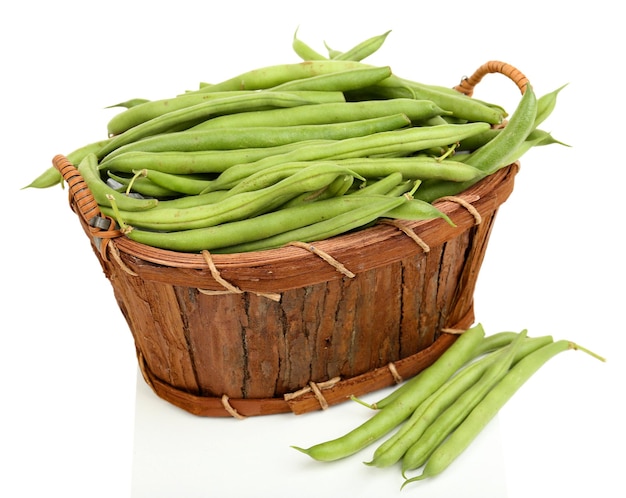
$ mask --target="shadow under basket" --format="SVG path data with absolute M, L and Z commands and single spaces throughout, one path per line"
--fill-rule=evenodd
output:
M 465 330 L 474 323 L 473 293 L 497 211 L 512 192 L 518 162 L 502 169 L 458 195 L 434 202 L 457 226 L 450 226 L 444 220 L 381 222 L 369 228 L 310 244 L 296 244 L 273 250 L 236 254 L 182 253 L 158 249 L 132 241 L 115 229 L 110 229 L 77 169 L 62 155 L 52 161 L 69 185 L 69 200 L 114 291 L 115 297 L 134 337 L 139 366 L 148 385 L 159 397 L 195 415 L 241 417 L 291 412 L 299 414 L 324 408 L 410 378 L 434 362 L 458 337 L 450 330 Z

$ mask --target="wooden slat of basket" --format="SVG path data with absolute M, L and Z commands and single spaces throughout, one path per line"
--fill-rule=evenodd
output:
M 194 415 L 212 417 L 233 417 L 231 411 L 226 408 L 223 397 L 207 396 L 200 396 L 177 389 L 162 381 L 151 372 L 139 354 L 138 357 L 141 369 L 146 382 L 158 396 L 172 404 Z M 258 398 L 238 399 L 228 398 L 228 405 L 240 415 L 245 417 L 286 413 L 302 414 L 322 409 L 320 401 L 312 390 L 290 399 L 280 398 Z M 394 385 L 395 379 L 388 367 L 382 367 L 355 377 L 341 381 L 322 391 L 326 406 L 332 406 L 346 401 L 352 396 L 361 396 L 370 392 Z M 403 378 L 408 379 L 429 366 L 456 340 L 457 336 L 453 334 L 442 334 L 431 346 L 394 364 L 397 371 Z M 469 317 L 458 327 L 466 327 L 473 321 L 473 317 Z

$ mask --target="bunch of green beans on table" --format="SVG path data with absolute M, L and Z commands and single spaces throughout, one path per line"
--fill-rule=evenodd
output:
M 516 160 L 533 147 L 561 143 L 539 127 L 555 107 L 560 88 L 538 98 L 528 83 L 517 107 L 510 117 L 502 106 L 466 96 L 456 90 L 399 77 L 390 66 L 366 64 L 362 61 L 381 48 L 390 31 L 364 40 L 344 52 L 328 48 L 327 56 L 315 51 L 294 34 L 291 47 L 301 60 L 252 69 L 214 84 L 200 83 L 197 89 L 154 101 L 135 97 L 114 106 L 123 109 L 107 122 L 107 137 L 82 146 L 66 155 L 83 176 L 104 214 L 113 218 L 128 238 L 152 246 L 184 252 L 211 251 L 229 253 L 277 248 L 290 242 L 310 242 L 368 226 L 382 218 L 419 219 L 441 218 L 452 225 L 452 221 L 431 204 L 440 197 L 456 194 Z M 27 186 L 43 189 L 61 183 L 60 173 L 51 166 Z
M 389 395 L 368 407 L 376 410 L 374 415 L 348 433 L 307 448 L 292 447 L 318 461 L 331 462 L 356 454 L 393 432 L 388 438 L 377 446 L 370 461 L 364 463 L 369 466 L 381 468 L 400 465 L 404 479 L 402 487 L 410 483 L 440 474 L 463 452 L 512 396 L 546 363 L 560 353 L 569 350 L 581 350 L 602 361 L 602 357 L 568 340 L 554 340 L 552 336 L 529 337 L 526 330 L 519 332 L 502 332 L 487 336 L 480 323 L 463 332 L 447 351 L 429 367 L 397 388 Z M 408 473 L 420 468 L 422 472 L 414 477 Z

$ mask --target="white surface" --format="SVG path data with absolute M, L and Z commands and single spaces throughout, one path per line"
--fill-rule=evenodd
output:
M 624 497 L 624 328 L 623 311 L 625 271 L 620 237 L 623 231 L 624 203 L 622 60 L 624 29 L 611 1 L 561 4 L 544 2 L 366 2 L 272 2 L 242 3 L 106 1 L 81 4 L 63 1 L 3 4 L 0 18 L 3 169 L 2 212 L 3 316 L 0 370 L 2 388 L 0 496 L 130 497 L 133 462 L 144 449 L 134 445 L 136 394 L 136 364 L 132 340 L 106 281 L 66 201 L 66 192 L 18 190 L 49 166 L 52 156 L 104 137 L 106 121 L 117 111 L 102 108 L 133 97 L 158 98 L 197 86 L 198 81 L 217 81 L 256 66 L 296 60 L 289 43 L 298 24 L 300 37 L 321 51 L 323 40 L 341 49 L 372 35 L 394 30 L 372 64 L 390 64 L 397 74 L 418 80 L 451 85 L 489 59 L 501 59 L 516 65 L 530 77 L 538 95 L 568 83 L 546 128 L 573 148 L 551 146 L 525 155 L 514 193 L 499 214 L 476 291 L 476 315 L 488 332 L 528 328 L 530 334 L 572 339 L 608 357 L 606 365 L 574 352 L 559 356 L 526 385 L 502 411 L 484 443 L 495 451 L 500 440 L 508 498 L 571 496 Z M 344 409 L 304 418 L 248 421 L 238 425 L 234 444 L 246 452 L 224 457 L 225 447 L 195 446 L 205 457 L 169 478 L 170 496 L 192 495 L 183 488 L 192 475 L 205 475 L 206 482 L 222 482 L 228 468 L 240 470 L 228 483 L 254 490 L 266 485 L 263 478 L 271 468 L 278 488 L 286 478 L 300 490 L 317 490 L 334 497 L 327 479 L 350 492 L 363 486 L 362 478 L 391 496 L 398 491 L 393 478 L 366 474 L 357 461 L 318 471 L 294 454 L 285 474 L 275 468 L 288 444 L 324 439 L 329 430 L 348 425 Z M 482 82 L 476 96 L 514 107 L 519 96 L 509 83 L 493 75 Z M 234 421 L 198 421 L 176 415 L 178 428 L 186 437 L 193 426 L 207 426 L 197 437 L 207 441 L 216 430 Z M 166 424 L 154 428 L 157 461 L 176 448 L 166 444 L 177 439 Z M 455 480 L 461 494 L 469 485 L 459 466 L 445 479 L 426 484 L 433 495 Z M 277 444 L 259 444 L 245 433 L 277 433 Z M 171 414 L 171 408 L 150 399 L 159 412 L 156 423 Z
M 401 495 L 400 490 L 403 480 L 398 466 L 385 469 L 372 468 L 361 463 L 371 459 L 375 445 L 343 460 L 331 463 L 317 462 L 289 447 L 293 445 L 306 447 L 343 434 L 371 416 L 371 410 L 355 403 L 346 403 L 327 411 L 301 415 L 286 414 L 237 420 L 230 418 L 209 419 L 196 417 L 166 403 L 155 396 L 138 374 L 134 441 L 132 498 L 166 498 L 183 495 L 187 498 L 259 496 L 277 497 L 359 496 L 364 498 Z M 471 452 L 466 453 L 440 479 L 414 483 L 401 493 L 406 495 L 411 488 L 423 498 L 447 498 L 463 490 L 463 497 L 498 498 L 506 495 L 506 485 L 500 435 L 497 418 L 485 430 L 475 442 Z M 386 390 L 362 397 L 372 403 L 390 391 Z

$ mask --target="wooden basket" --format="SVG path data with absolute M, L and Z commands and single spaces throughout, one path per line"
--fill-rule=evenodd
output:
M 298 414 L 323 408 L 410 378 L 436 360 L 457 337 L 446 329 L 464 330 L 474 322 L 473 293 L 498 208 L 511 195 L 518 163 L 502 169 L 455 197 L 441 199 L 433 203 L 454 221 L 454 228 L 441 219 L 380 223 L 367 229 L 310 244 L 294 244 L 279 249 L 239 254 L 181 253 L 154 248 L 131 241 L 114 228 L 116 223 L 103 215 L 78 170 L 61 154 L 52 160 L 69 186 L 69 201 L 89 239 L 134 338 L 139 366 L 147 384 L 163 399 L 191 413 L 202 416 L 249 416 L 291 412 Z

